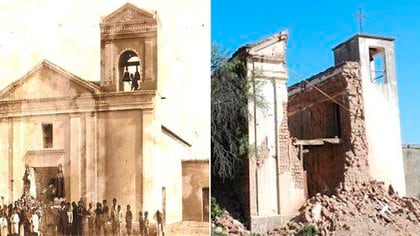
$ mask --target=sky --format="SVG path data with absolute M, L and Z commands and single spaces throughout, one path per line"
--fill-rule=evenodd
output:
M 100 51 L 100 30 L 99 25 L 101 18 L 110 14 L 128 2 L 146 11 L 155 13 L 158 24 L 158 72 L 159 96 L 167 98 L 161 101 L 159 117 L 163 124 L 192 145 L 191 152 L 191 157 L 199 159 L 208 159 L 210 154 L 210 19 L 210 0 L 94 0 L 18 0 L 10 1 L 0 0 L 0 90 L 23 76 L 45 59 L 82 79 L 96 81 L 100 79 L 101 64 Z
M 420 74 L 417 70 L 420 66 L 420 46 L 417 41 L 420 37 L 420 5 L 418 1 L 376 1 L 372 0 L 358 1 L 282 1 L 276 0 L 254 1 L 247 0 L 241 1 L 234 1 L 212 0 L 212 9 L 211 14 L 212 20 L 211 31 L 212 43 L 225 50 L 232 52 L 239 47 L 259 40 L 283 30 L 288 30 L 289 34 L 286 55 L 287 67 L 305 78 L 323 71 L 333 65 L 333 57 L 332 48 L 361 31 L 360 30 L 357 14 L 360 8 L 365 16 L 363 20 L 363 33 L 395 38 L 395 52 L 402 138 L 402 144 L 420 144 Z M 289 85 L 297 82 L 301 79 L 289 74 Z

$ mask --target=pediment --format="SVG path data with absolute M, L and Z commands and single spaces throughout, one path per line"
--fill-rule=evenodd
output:
M 102 24 L 109 24 L 122 23 L 138 21 L 143 22 L 148 22 L 155 21 L 155 19 L 154 15 L 129 3 L 127 3 L 112 13 L 107 16 L 102 20 Z
M 249 54 L 251 55 L 268 57 L 269 58 L 280 59 L 284 59 L 285 52 L 286 48 L 287 37 L 287 33 L 288 32 L 284 31 L 264 39 L 259 42 L 255 43 L 256 44 L 249 45 Z
M 37 66 L 20 79 L 11 84 L 0 92 L 0 101 L 37 99 L 43 99 L 54 98 L 54 99 L 74 97 L 75 98 L 85 95 L 92 95 L 100 92 L 100 88 L 92 83 L 83 80 L 48 61 L 44 61 Z

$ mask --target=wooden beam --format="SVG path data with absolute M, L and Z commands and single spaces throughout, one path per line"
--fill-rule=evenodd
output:
M 342 143 L 342 139 L 337 137 L 333 138 L 327 138 L 323 139 L 323 141 L 331 144 L 338 144 Z
M 334 138 L 329 138 L 311 139 L 304 139 L 298 140 L 300 139 L 296 139 L 293 141 L 293 145 L 313 146 L 315 146 L 325 145 L 325 143 L 334 144 L 338 144 L 342 143 L 342 139 L 336 137 Z

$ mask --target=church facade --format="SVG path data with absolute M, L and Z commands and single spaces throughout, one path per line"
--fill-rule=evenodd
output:
M 76 201 L 82 198 L 87 202 L 101 202 L 104 198 L 110 203 L 114 197 L 123 206 L 129 204 L 137 216 L 139 210 L 148 211 L 151 216 L 158 210 L 164 213 L 166 223 L 173 223 L 182 220 L 182 159 L 209 159 L 209 153 L 205 154 L 206 147 L 202 147 L 206 142 L 200 141 L 198 137 L 205 136 L 209 130 L 207 126 L 178 133 L 173 130 L 180 130 L 181 126 L 165 122 L 172 119 L 175 123 L 181 119 L 177 113 L 168 112 L 165 107 L 178 101 L 172 97 L 165 97 L 165 92 L 158 84 L 169 83 L 173 78 L 162 78 L 159 66 L 168 66 L 159 61 L 159 45 L 158 36 L 161 26 L 159 21 L 158 12 L 148 12 L 128 3 L 100 20 L 100 59 L 101 76 L 100 81 L 91 81 L 80 78 L 52 62 L 44 60 L 25 75 L 1 91 L 0 96 L 0 174 L 0 193 L 6 193 L 6 201 L 15 200 L 21 196 L 24 185 L 22 178 L 25 173 L 25 166 L 30 167 L 32 194 L 39 198 L 43 197 L 51 180 L 57 177 L 61 168 L 64 181 L 64 195 L 67 200 Z M 182 114 L 191 117 L 195 114 Z M 200 80 L 209 80 L 201 76 Z M 173 104 L 172 109 L 179 108 Z

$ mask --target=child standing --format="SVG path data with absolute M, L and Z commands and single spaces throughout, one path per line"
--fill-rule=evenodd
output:
M 121 225 L 123 224 L 124 217 L 123 219 L 123 213 L 121 209 L 121 206 L 119 205 L 118 204 L 116 216 L 117 220 L 117 231 L 118 235 L 122 235 L 121 229 Z
M 129 235 L 131 235 L 132 225 L 132 217 L 133 219 L 132 213 L 130 209 L 130 205 L 127 205 L 127 209 L 125 218 L 126 222 L 126 227 L 128 236 Z
M 139 230 L 140 236 L 143 236 L 144 234 L 144 222 L 143 213 L 141 210 L 139 213 Z
M 20 220 L 19 213 L 18 215 L 16 208 L 15 210 L 14 208 L 13 213 L 11 216 L 12 230 L 12 235 L 18 235 L 19 233 L 19 224 Z

